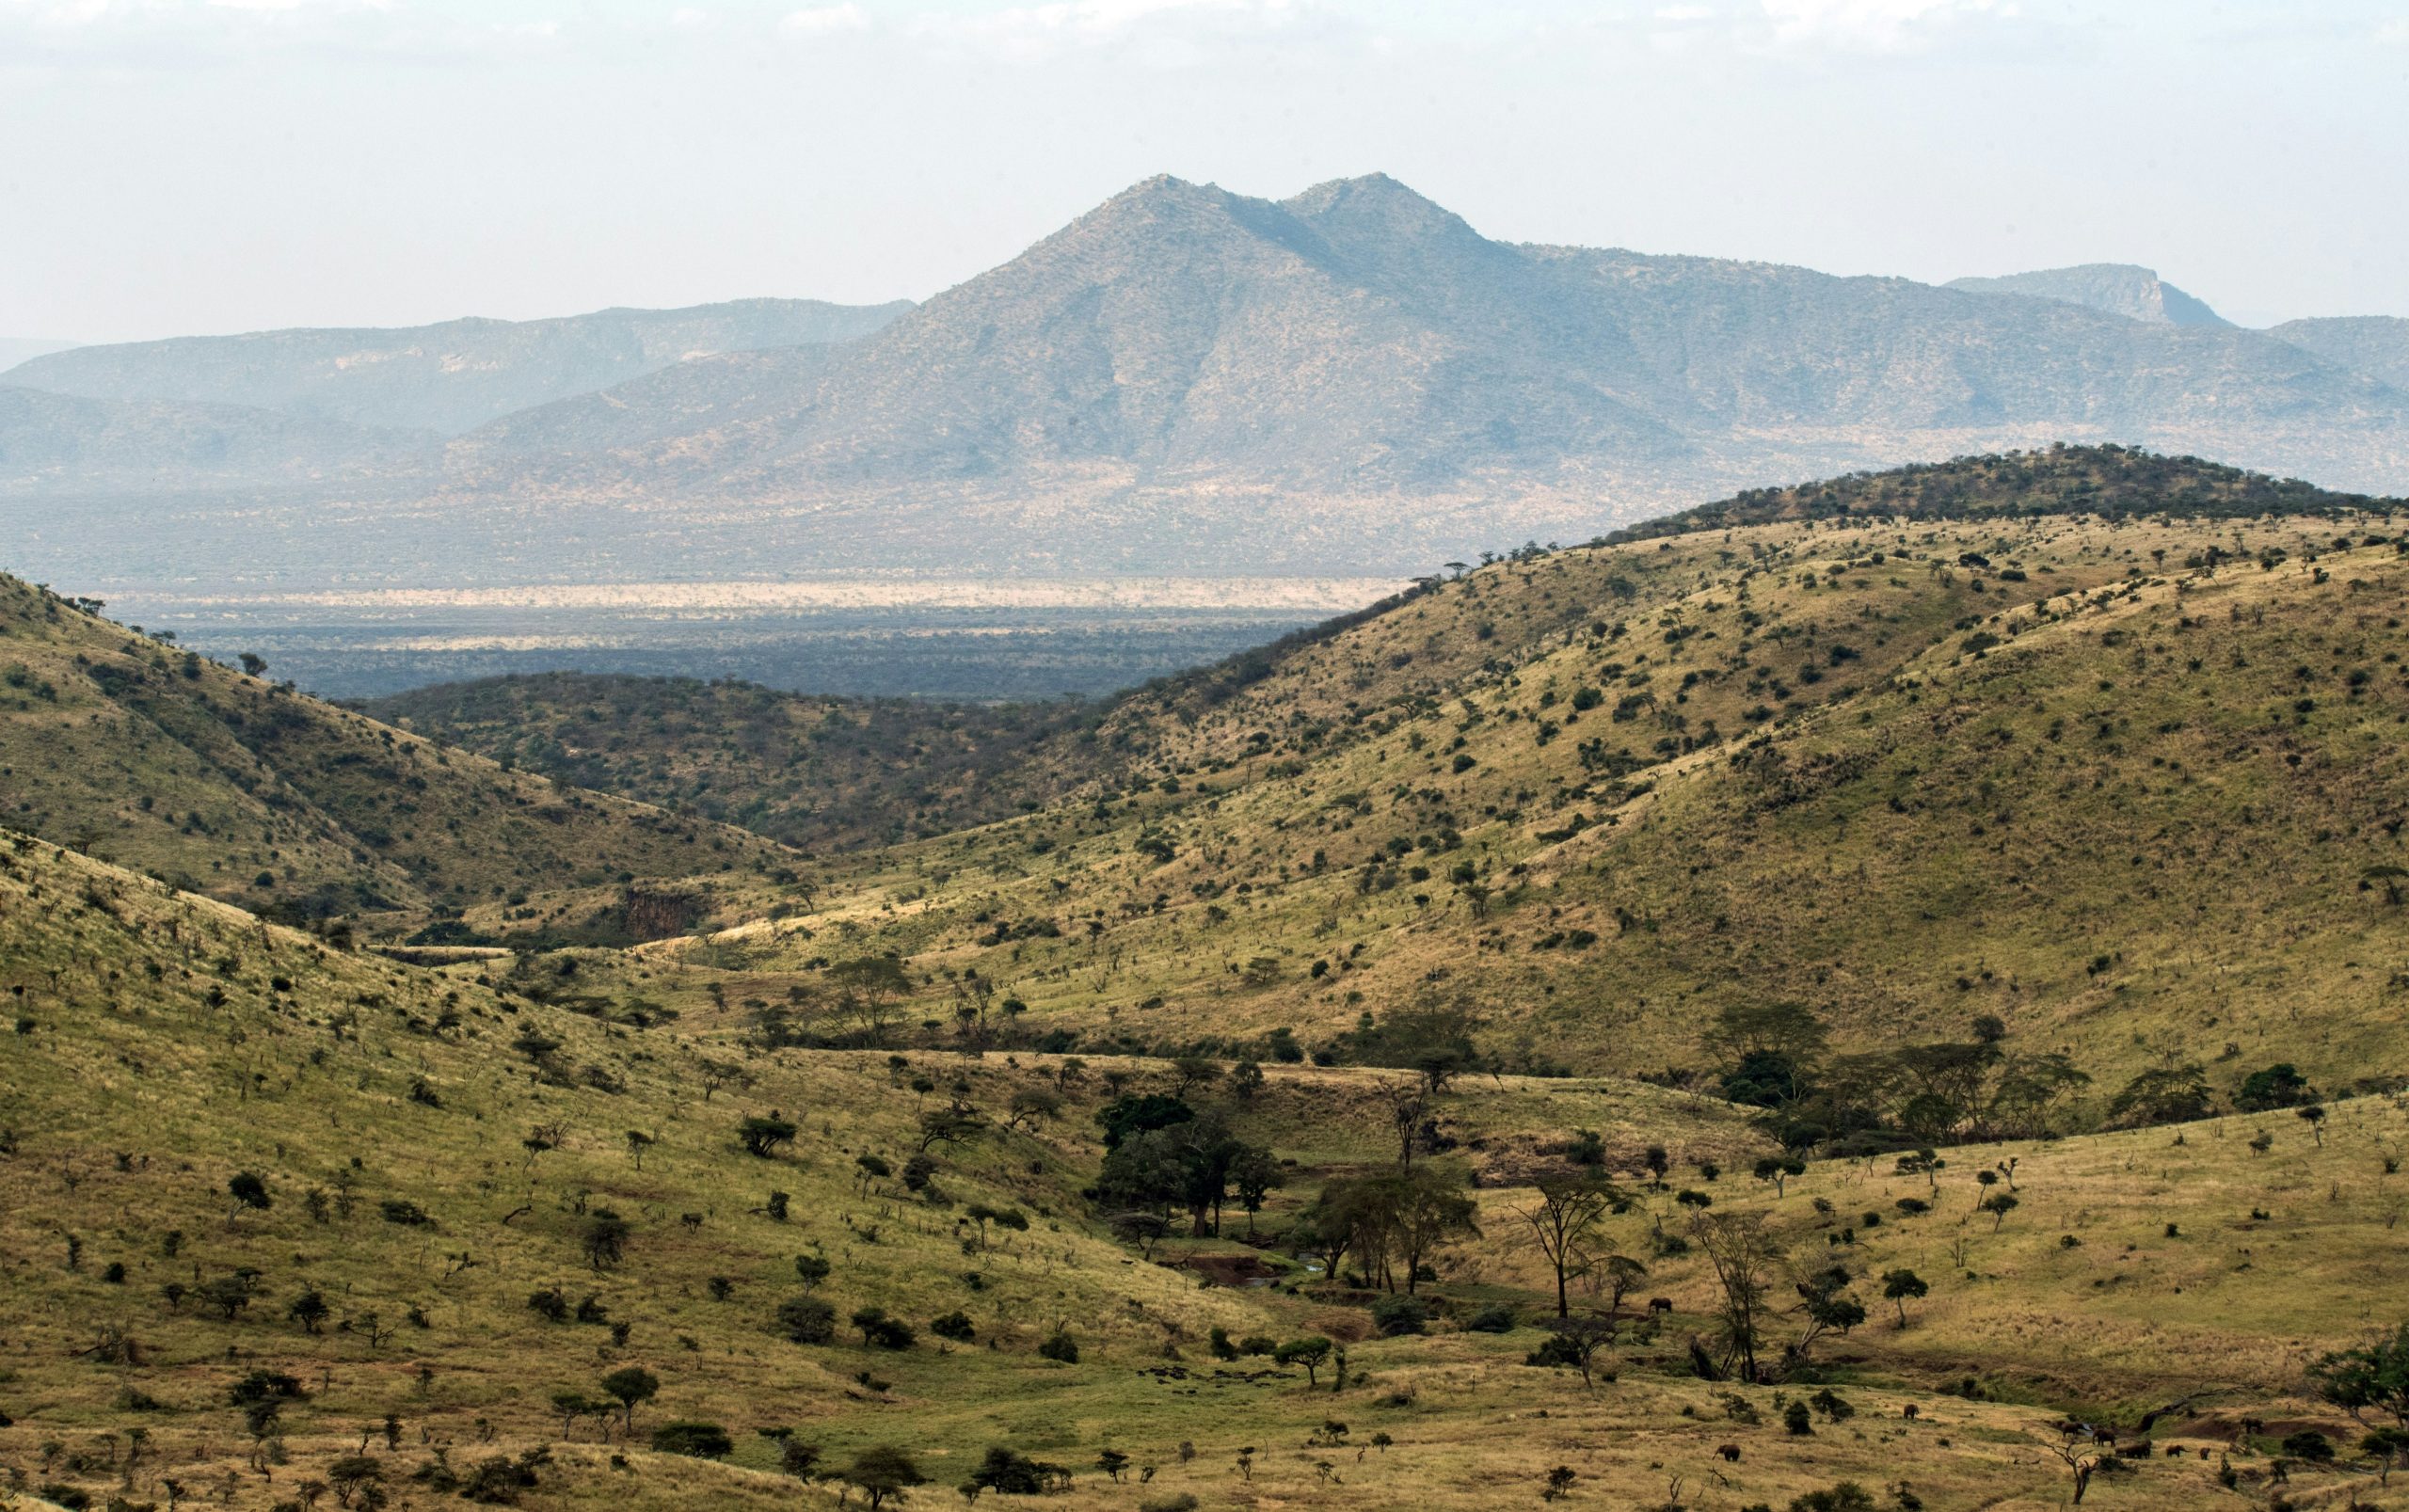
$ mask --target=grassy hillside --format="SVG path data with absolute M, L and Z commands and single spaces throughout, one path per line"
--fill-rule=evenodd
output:
M 486 984 L 479 965 L 423 971 L 358 956 L 23 836 L 0 837 L 0 947 L 20 1018 L 0 1085 L 0 1476 L 62 1504 L 514 1502 L 531 1507 L 838 1504 L 839 1485 L 785 1472 L 783 1442 L 817 1449 L 822 1472 L 878 1445 L 904 1450 L 943 1498 L 997 1445 L 1071 1470 L 1061 1506 L 1488 1506 L 1534 1501 L 1561 1464 L 1581 1500 L 1769 1506 L 1852 1479 L 1891 1506 L 2055 1506 L 2068 1485 L 2054 1424 L 2072 1408 L 2124 1426 L 2158 1407 L 2152 1457 L 2102 1483 L 2100 1504 L 2146 1509 L 2251 1504 L 2266 1494 L 2273 1439 L 2310 1424 L 2348 1443 L 2349 1421 L 2290 1394 L 2305 1359 L 2383 1323 L 2401 1281 L 2380 1162 L 2409 1132 L 2398 1106 L 2340 1105 L 2319 1143 L 2289 1125 L 2259 1154 L 2236 1123 L 1963 1153 L 1936 1179 L 1869 1163 L 1816 1165 L 1779 1195 L 1736 1173 L 1762 1146 L 1722 1104 L 1628 1083 L 1469 1079 L 1436 1101 L 1437 1169 L 1472 1180 L 1485 1231 L 1436 1254 L 1428 1332 L 1380 1337 L 1364 1307 L 1380 1294 L 1322 1280 L 1236 1238 L 1166 1241 L 1147 1261 L 1110 1241 L 1080 1193 L 1097 1169 L 1093 1111 L 1115 1092 L 1178 1086 L 1163 1062 L 760 1049 L 732 1011 L 669 1020 L 566 1011 Z M 1829 1340 L 1781 1386 L 1697 1379 L 1685 1341 L 1712 1333 L 1713 1272 L 1656 1236 L 1683 1232 L 1694 1186 L 1720 1211 L 1763 1213 L 1786 1265 L 1846 1265 L 1864 1292 L 1886 1266 L 1915 1265 L 1932 1294 Z M 1531 1366 L 1548 1293 L 1520 1215 L 1577 1129 L 1592 1130 L 1630 1201 L 1600 1237 L 1649 1267 L 1587 1391 L 1570 1371 Z M 1284 1231 L 1323 1183 L 1390 1163 L 1389 1073 L 1273 1066 L 1259 1092 L 1187 1091 L 1293 1164 L 1255 1227 Z M 926 1186 L 866 1175 L 858 1154 L 905 1164 L 921 1109 L 954 1099 L 994 1116 L 1031 1089 L 1061 1097 L 1054 1112 L 934 1149 Z M 1347 1345 L 1344 1379 L 1210 1348 L 1214 1327 L 1236 1338 L 1323 1336 Z M 805 1294 L 793 1257 L 825 1259 L 838 1337 L 802 1345 L 780 1336 L 778 1304 Z M 626 1421 L 553 1406 L 633 1365 L 658 1385 Z M 1999 1221 L 1971 1210 L 1973 1170 L 2013 1157 L 2023 1205 Z M 872 1349 L 843 1320 L 874 1304 L 915 1327 L 907 1347 Z M 654 1447 L 655 1428 L 708 1423 L 730 1441 L 701 1459 Z M 737 1138 L 746 1118 L 790 1120 L 794 1143 L 756 1158 Z M 1854 1413 L 1787 1430 L 1785 1407 L 1821 1390 Z M 2294 1468 L 2293 1493 L 2335 1497 L 2367 1476 Z M 1667 1147 L 1668 1181 L 1646 1184 L 1645 1144 Z M 958 1308 L 972 1337 L 949 1340 L 927 1325 Z M 1078 1345 L 1076 1362 L 1037 1352 L 1060 1332 Z M 1274 1285 L 1206 1285 L 1255 1268 Z M 1466 1327 L 1502 1305 L 1506 1332 Z
M 816 697 L 741 682 L 557 674 L 440 685 L 363 704 L 362 710 L 387 723 L 576 785 L 613 792 L 742 827 L 798 847 L 859 847 L 976 827 L 1059 798 L 1083 774 L 1076 734 L 1093 717 L 1079 706 L 1049 704 L 983 706 Z
M 2210 1065 L 2221 1092 L 2264 1063 L 2296 1059 L 2330 1086 L 2409 1070 L 2398 1031 L 2397 885 L 2409 783 L 2400 757 L 2409 568 L 2376 519 L 2128 520 L 2048 517 L 1956 524 L 1782 524 L 1556 553 L 1478 571 L 1218 687 L 1192 681 L 1130 701 L 1107 718 L 1100 739 L 1127 761 L 1125 783 L 977 831 L 887 849 L 830 867 L 808 913 L 726 940 L 808 984 L 812 962 L 888 950 L 909 961 L 935 1018 L 968 972 L 1028 1005 L 1023 1028 L 1135 1047 L 1250 1043 L 1280 1026 L 1326 1044 L 1365 1012 L 1445 1001 L 1477 1012 L 1508 1064 L 1704 1074 L 1703 1032 L 1723 1006 L 1772 997 L 1810 1004 L 1846 1050 L 1963 1036 L 1978 1017 L 1999 1016 L 2031 1053 L 2069 1053 L 2095 1077 L 2095 1109 L 2132 1074 L 2170 1058 Z
M 742 871 L 763 877 L 789 864 L 779 847 L 748 833 L 565 787 L 406 734 L 148 638 L 15 579 L 0 578 L 0 805 L 11 826 L 170 880 L 177 885 L 298 918 L 389 910 L 453 909 L 545 884 L 618 885 L 629 880 Z

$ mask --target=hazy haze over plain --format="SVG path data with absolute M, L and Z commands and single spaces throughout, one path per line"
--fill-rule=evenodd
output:
M 422 323 L 469 313 L 516 317 L 776 294 L 860 302 L 925 295 L 1004 260 L 1118 188 L 1159 170 L 1272 196 L 1343 174 L 1388 170 L 1497 237 L 1744 257 L 1932 279 L 2098 261 L 2143 262 L 2244 325 L 2315 314 L 2409 312 L 2409 19 L 2387 2 L 2071 5 L 2042 0 L 1744 0 L 1617 6 L 1539 0 L 1476 6 L 1332 0 L 1068 0 L 1010 7 L 973 0 L 687 6 L 590 0 L 0 0 L 0 335 L 104 341 L 296 325 Z

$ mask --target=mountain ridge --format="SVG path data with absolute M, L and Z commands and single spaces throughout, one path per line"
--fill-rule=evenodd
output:
M 1979 293 L 2015 294 L 2060 300 L 2153 324 L 2219 328 L 2234 327 L 2205 302 L 2161 279 L 2156 270 L 2135 264 L 2094 263 L 1990 277 L 1969 277 L 1951 280 L 1945 287 Z
M 298 418 L 451 435 L 537 404 L 610 386 L 698 355 L 839 342 L 868 334 L 910 307 L 910 301 L 854 307 L 810 300 L 752 298 L 666 310 L 614 307 L 578 315 L 516 321 L 471 316 L 430 325 L 400 327 L 294 327 L 247 333 L 81 346 L 22 362 L 9 375 L 24 387 L 97 399 L 234 404 L 289 413 Z

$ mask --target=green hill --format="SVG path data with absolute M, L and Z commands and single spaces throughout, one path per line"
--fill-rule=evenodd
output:
M 1082 775 L 1076 735 L 1093 720 L 1089 709 L 1070 704 L 957 705 L 905 699 L 860 700 L 789 693 L 743 682 L 553 674 L 440 685 L 365 703 L 360 709 L 390 724 L 570 783 L 739 825 L 791 845 L 850 848 L 938 834 L 991 822 L 1061 796 Z
M 1123 1046 L 1244 1045 L 1280 1027 L 1329 1043 L 1364 1014 L 1426 1001 L 1460 1003 L 1536 1062 L 1708 1078 L 1705 1031 L 1723 1007 L 1775 997 L 1809 1004 L 1845 1050 L 1962 1036 L 1977 1017 L 2000 1017 L 2031 1051 L 2071 1054 L 2095 1076 L 2094 1112 L 2134 1073 L 2170 1058 L 2215 1066 L 2221 1091 L 2263 1062 L 2294 1058 L 2329 1082 L 2409 1071 L 2392 1004 L 2403 964 L 2392 949 L 2409 778 L 2399 758 L 2409 568 L 2378 516 L 2309 513 L 2243 518 L 2015 513 L 1969 521 L 1892 517 L 1738 527 L 1505 561 L 1284 654 L 1154 689 L 1108 713 L 1097 739 L 1127 762 L 1125 774 L 1042 813 L 837 863 L 773 960 L 824 955 L 828 930 L 915 963 L 941 1009 L 947 977 L 974 971 L 1029 1005 L 1025 1027 Z
M 778 846 L 744 832 L 555 784 L 377 724 L 142 635 L 19 580 L 0 578 L 0 806 L 11 826 L 168 879 L 178 885 L 297 919 L 394 910 L 417 913 L 506 898 L 531 887 L 743 871 L 764 875 L 788 864 Z

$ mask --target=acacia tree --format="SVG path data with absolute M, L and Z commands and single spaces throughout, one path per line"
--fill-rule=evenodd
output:
M 1425 1262 L 1446 1244 L 1460 1237 L 1479 1237 L 1476 1205 L 1460 1188 L 1458 1177 L 1427 1167 L 1377 1179 L 1375 1188 L 1389 1245 L 1406 1270 L 1406 1294 L 1414 1296 Z
M 827 976 L 838 992 L 839 1011 L 854 1021 L 857 1039 L 875 1049 L 885 1047 L 894 1019 L 897 1003 L 911 991 L 911 982 L 900 961 L 891 956 L 879 956 L 840 963 L 830 968 Z
M 1592 1170 L 1579 1172 L 1544 1174 L 1535 1185 L 1536 1202 L 1529 1207 L 1515 1210 L 1529 1226 L 1555 1275 L 1558 1319 L 1569 1317 L 1569 1281 L 1587 1273 L 1595 1262 L 1596 1233 L 1619 1195 L 1612 1185 Z
M 2403 1323 L 2389 1336 L 2380 1336 L 2368 1345 L 2323 1355 L 2307 1370 L 2310 1383 L 2323 1400 L 2341 1408 L 2359 1422 L 2369 1409 L 2388 1413 L 2403 1427 L 2409 1427 L 2409 1323 Z
M 1579 1370 L 1586 1391 L 1594 1389 L 1595 1356 L 1615 1338 L 1616 1328 L 1610 1319 L 1586 1314 L 1579 1317 L 1561 1317 L 1550 1324 L 1551 1335 L 1526 1358 L 1525 1364 L 1536 1366 L 1571 1366 Z
M 1699 1210 L 1691 1217 L 1691 1235 L 1709 1260 L 1721 1294 L 1716 1312 L 1727 1352 L 1727 1369 L 1735 1364 L 1744 1379 L 1758 1379 L 1757 1351 L 1764 1336 L 1772 1286 L 1783 1252 L 1767 1227 L 1763 1212 L 1711 1212 Z
M 1893 1301 L 1898 1313 L 1898 1326 L 1903 1329 L 1908 1325 L 1904 1304 L 1906 1299 L 1921 1299 L 1928 1294 L 1929 1286 L 1912 1269 L 1896 1268 L 1883 1274 L 1883 1297 Z
M 599 1385 L 604 1393 L 623 1405 L 623 1427 L 631 1432 L 633 1408 L 658 1394 L 661 1383 L 652 1373 L 639 1366 L 628 1366 L 612 1372 L 601 1378 Z
M 1371 1181 L 1341 1179 L 1327 1183 L 1289 1231 L 1289 1242 L 1296 1250 L 1321 1262 L 1326 1280 L 1338 1281 L 1341 1265 L 1348 1253 L 1364 1254 L 1379 1245 L 1380 1226 Z
M 1229 1168 L 1229 1177 L 1241 1206 L 1248 1215 L 1248 1234 L 1253 1235 L 1255 1216 L 1262 1208 L 1269 1192 L 1284 1185 L 1285 1175 L 1276 1157 L 1268 1147 L 1244 1146 Z
M 1804 1163 L 1795 1157 L 1784 1155 L 1761 1157 L 1754 1165 L 1752 1173 L 1756 1179 L 1767 1182 L 1774 1186 L 1778 1200 L 1786 1194 L 1786 1181 L 1791 1176 L 1802 1174 L 1806 1169 Z
M 1619 1315 L 1622 1299 L 1649 1276 L 1647 1268 L 1640 1261 L 1619 1253 L 1609 1253 L 1604 1256 L 1594 1273 L 1593 1284 L 1607 1294 L 1610 1316 Z
M 767 1117 L 748 1117 L 742 1122 L 738 1132 L 739 1141 L 747 1153 L 758 1157 L 770 1158 L 781 1148 L 793 1142 L 799 1131 L 796 1125 L 774 1110 Z
M 842 1478 L 863 1491 L 874 1512 L 891 1501 L 901 1504 L 910 1488 L 926 1484 L 926 1478 L 905 1452 L 890 1446 L 873 1446 L 859 1452 L 842 1473 Z
M 1332 1341 L 1326 1337 L 1315 1335 L 1288 1341 L 1278 1345 L 1273 1351 L 1273 1359 L 1277 1364 L 1302 1364 L 1308 1373 L 1309 1390 L 1317 1385 L 1317 1370 L 1330 1357 L 1334 1347 Z

